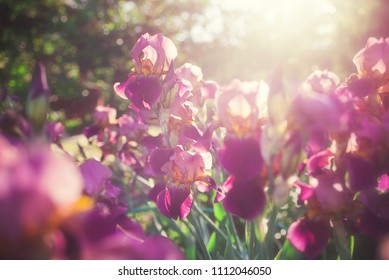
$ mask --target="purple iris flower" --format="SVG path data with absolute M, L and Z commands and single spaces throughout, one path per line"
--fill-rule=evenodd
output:
M 310 259 L 314 259 L 324 250 L 328 243 L 330 238 L 330 232 L 329 221 L 327 220 L 303 217 L 297 221 L 292 224 L 289 228 L 287 237 L 291 243 L 297 250 L 301 252 Z
M 184 219 L 189 213 L 193 204 L 193 196 L 191 188 L 195 182 L 202 182 L 212 188 L 217 188 L 214 180 L 207 174 L 211 167 L 212 163 L 212 158 L 209 152 L 204 153 L 188 151 L 179 145 L 173 148 L 156 148 L 151 154 L 149 160 L 150 165 L 155 175 L 166 176 L 167 180 L 162 181 L 154 186 L 149 195 L 150 198 L 155 201 L 162 214 L 170 218 L 175 219 L 179 218 Z
M 151 35 L 147 33 L 142 35 L 133 48 L 131 52 L 131 56 L 135 65 L 135 72 L 130 73 L 126 81 L 114 85 L 115 92 L 121 97 L 132 101 L 131 108 L 138 113 L 146 110 L 150 110 L 153 105 L 159 98 L 165 87 L 170 89 L 174 86 L 175 77 L 173 65 L 173 61 L 177 55 L 177 50 L 172 41 L 161 34 Z

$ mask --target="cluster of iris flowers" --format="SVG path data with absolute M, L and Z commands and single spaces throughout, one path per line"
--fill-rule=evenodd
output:
M 132 49 L 133 68 L 125 81 L 114 84 L 113 89 L 129 109 L 118 117 L 116 108 L 102 104 L 95 108 L 92 124 L 84 127 L 82 135 L 69 136 L 60 122 L 47 121 L 49 88 L 43 63 L 37 62 L 24 116 L 6 105 L 14 102 L 11 95 L 3 91 L 0 124 L 0 257 L 6 259 L 325 259 L 389 258 L 389 248 L 389 141 L 389 40 L 370 38 L 365 47 L 354 56 L 356 71 L 343 81 L 329 70 L 315 71 L 297 87 L 291 88 L 279 73 L 274 73 L 269 81 L 242 81 L 235 79 L 225 86 L 204 79 L 201 68 L 188 63 L 176 68 L 174 62 L 178 53 L 173 41 L 161 34 L 151 35 L 147 33 L 141 36 Z M 68 144 L 71 138 L 76 143 L 77 153 Z

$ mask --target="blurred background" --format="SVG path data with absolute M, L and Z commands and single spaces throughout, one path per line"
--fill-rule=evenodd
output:
M 94 108 L 97 102 L 115 104 L 124 110 L 126 106 L 115 96 L 112 84 L 124 80 L 132 66 L 129 54 L 132 47 L 141 34 L 161 32 L 175 42 L 179 53 L 176 63 L 176 68 L 186 61 L 202 67 L 205 79 L 214 80 L 221 84 L 227 84 L 231 79 L 252 80 L 267 79 L 275 69 L 281 68 L 286 79 L 298 83 L 306 78 L 314 69 L 328 69 L 336 73 L 343 79 L 356 70 L 351 61 L 356 52 L 364 46 L 368 37 L 389 37 L 389 1 L 385 0 L 239 0 L 154 0 L 132 1 L 97 0 L 51 0 L 29 1 L 0 0 L 0 80 L 2 91 L 17 96 L 23 101 L 28 93 L 35 61 L 42 60 L 46 68 L 51 95 L 50 100 L 52 110 L 65 113 L 69 119 L 84 119 Z

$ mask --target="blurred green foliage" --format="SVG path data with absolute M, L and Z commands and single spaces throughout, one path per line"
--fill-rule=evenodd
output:
M 115 82 L 125 79 L 131 67 L 131 62 L 129 53 L 132 47 L 141 34 L 147 32 L 151 33 L 162 32 L 167 36 L 174 36 L 182 26 L 175 24 L 175 19 L 190 10 L 192 14 L 201 12 L 205 1 L 124 1 L 102 0 L 95 1 L 79 0 L 65 0 L 55 1 L 51 0 L 23 1 L 0 0 L 0 9 L 0 83 L 6 86 L 11 94 L 15 94 L 25 99 L 31 79 L 32 71 L 37 60 L 43 61 L 47 69 L 48 80 L 54 102 L 57 97 L 68 99 L 81 99 L 91 94 L 98 94 L 103 93 L 111 102 L 114 97 L 112 86 Z
M 276 0 L 272 1 L 250 1 L 193 0 L 167 1 L 147 0 L 142 1 L 86 0 L 46 0 L 24 1 L 0 0 L 0 84 L 7 87 L 10 93 L 19 96 L 24 100 L 27 94 L 34 65 L 37 60 L 43 61 L 47 69 L 48 80 L 52 95 L 52 109 L 75 111 L 67 117 L 72 118 L 92 110 L 101 95 L 105 97 L 105 102 L 125 111 L 126 107 L 115 95 L 112 89 L 114 83 L 125 79 L 131 66 L 130 50 L 141 34 L 161 32 L 175 42 L 179 51 L 176 67 L 187 61 L 201 66 L 206 79 L 213 79 L 224 84 L 237 77 L 243 80 L 265 79 L 278 67 L 283 68 L 286 78 L 299 82 L 313 70 L 319 68 L 327 68 L 337 73 L 343 78 L 353 71 L 352 57 L 365 43 L 369 36 L 389 36 L 389 6 L 385 0 L 368 1 L 358 0 L 339 1 L 335 0 L 295 1 Z M 284 6 L 291 2 L 300 4 Z M 77 100 L 72 102 L 62 100 Z

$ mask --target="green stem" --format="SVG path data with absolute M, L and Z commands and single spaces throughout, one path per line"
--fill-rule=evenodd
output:
M 203 218 L 212 228 L 226 240 L 227 240 L 228 237 L 224 234 L 216 224 L 207 216 L 202 212 L 196 204 L 194 204 L 193 207 L 192 212 L 193 210 Z
M 232 232 L 236 241 L 237 246 L 243 259 L 248 259 L 248 255 L 246 251 L 244 250 L 243 246 L 239 237 L 233 220 L 231 214 L 227 213 L 227 216 L 230 223 L 231 224 Z
M 340 221 L 334 218 L 333 223 L 333 230 L 335 243 L 340 259 L 345 260 L 350 260 L 351 258 L 351 252 L 348 239 L 347 237 L 347 233 L 343 223 Z
M 255 229 L 253 223 L 253 221 L 246 221 L 245 230 L 245 235 L 247 247 L 247 250 L 249 259 L 254 259 L 255 253 Z
M 203 235 L 199 223 L 196 218 L 193 214 L 193 212 L 191 212 L 187 217 L 187 218 L 190 223 L 194 228 L 193 234 L 195 235 L 199 245 L 204 257 L 204 259 L 209 260 L 211 260 L 212 259 L 207 249 Z
M 276 230 L 277 226 L 277 222 L 276 221 L 278 209 L 274 206 L 272 206 L 272 207 L 269 218 L 268 225 L 268 231 L 265 238 L 264 243 L 266 249 L 265 256 L 266 259 L 273 259 L 274 257 L 275 246 L 274 237 Z

